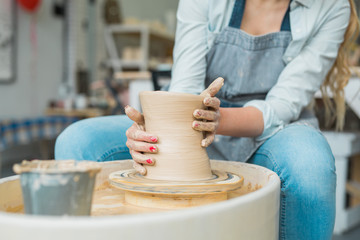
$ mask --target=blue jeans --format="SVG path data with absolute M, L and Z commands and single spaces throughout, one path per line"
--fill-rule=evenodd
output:
M 277 173 L 281 180 L 280 233 L 280 239 L 312 240 L 331 239 L 335 217 L 335 197 L 336 179 L 334 158 L 327 142 L 319 131 L 311 127 L 303 125 L 292 125 L 285 128 L 266 141 L 256 152 L 248 162 L 263 166 Z M 125 144 L 126 140 L 125 132 L 132 123 L 126 116 L 110 116 L 83 120 L 75 123 L 67 128 L 57 139 L 55 149 L 55 159 L 62 159 L 91 160 L 98 161 L 107 161 L 132 158 Z

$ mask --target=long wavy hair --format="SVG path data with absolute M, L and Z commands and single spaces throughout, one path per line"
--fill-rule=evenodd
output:
M 334 64 L 329 72 L 326 77 L 324 82 L 321 87 L 321 90 L 325 107 L 325 124 L 327 127 L 332 125 L 336 120 L 336 130 L 342 130 L 344 125 L 346 108 L 344 94 L 344 89 L 348 82 L 352 74 L 350 70 L 349 59 L 351 48 L 356 40 L 358 36 L 359 32 L 359 21 L 357 13 L 355 4 L 353 0 L 349 0 L 351 8 L 351 14 L 348 26 L 344 36 L 344 40 L 339 49 L 337 58 Z M 333 102 L 329 97 L 328 93 L 330 93 L 333 99 Z

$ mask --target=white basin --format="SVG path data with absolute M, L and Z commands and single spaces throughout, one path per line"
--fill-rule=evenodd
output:
M 245 239 L 256 239 L 261 240 L 278 239 L 280 191 L 280 179 L 274 172 L 259 166 L 238 162 L 219 161 L 211 160 L 211 166 L 244 176 L 244 185 L 242 189 L 233 193 L 229 193 L 230 199 L 225 201 L 202 206 L 178 210 L 110 216 L 76 217 L 64 217 L 32 216 L 19 213 L 12 213 L 22 208 L 22 195 L 18 176 L 9 177 L 0 179 L 0 239 L 9 240 L 31 239 L 42 240 L 77 240 L 81 239 L 92 240 L 145 239 L 149 240 L 168 239 L 175 240 L 202 239 L 206 240 Z M 109 173 L 123 169 L 128 169 L 132 167 L 132 160 L 100 163 L 104 166 L 97 179 L 97 186 L 106 184 Z

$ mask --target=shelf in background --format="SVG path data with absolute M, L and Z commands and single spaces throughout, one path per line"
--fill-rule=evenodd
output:
M 89 118 L 103 116 L 104 114 L 105 113 L 101 110 L 96 108 L 76 109 L 69 109 L 69 110 L 62 108 L 48 108 L 45 112 L 46 115 L 49 116 L 63 116 L 70 117 Z

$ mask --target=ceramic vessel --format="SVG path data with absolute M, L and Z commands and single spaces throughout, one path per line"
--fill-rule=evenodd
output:
M 206 149 L 201 146 L 201 142 L 203 138 L 203 133 L 192 129 L 192 122 L 194 121 L 193 112 L 197 109 L 204 109 L 203 100 L 203 96 L 181 93 L 176 93 L 160 91 L 145 91 L 140 93 L 140 99 L 145 121 L 145 128 L 147 132 L 158 135 L 159 140 L 157 144 L 158 148 L 158 153 L 152 155 L 151 157 L 155 158 L 156 162 L 154 166 L 146 166 L 147 170 L 146 178 L 162 180 L 183 181 L 195 181 L 209 179 L 212 177 L 209 160 Z

